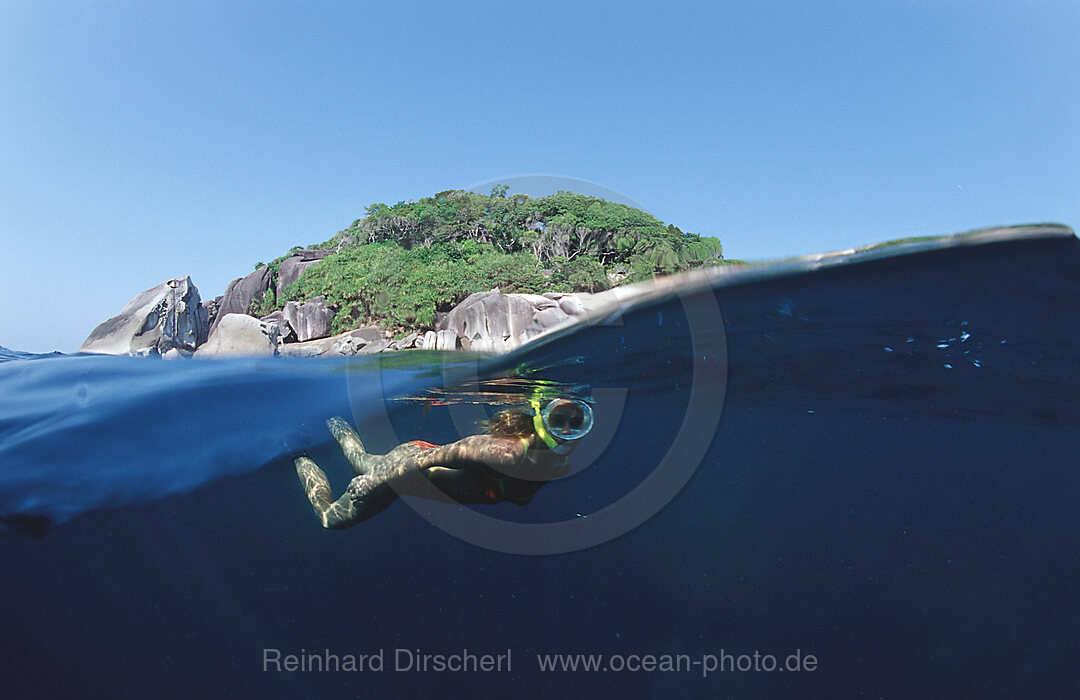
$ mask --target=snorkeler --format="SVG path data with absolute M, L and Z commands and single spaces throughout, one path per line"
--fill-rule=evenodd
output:
M 535 400 L 531 409 L 509 409 L 498 412 L 486 425 L 488 433 L 468 437 L 442 447 L 418 440 L 400 445 L 384 455 L 369 454 L 353 429 L 339 416 L 326 421 L 355 474 L 345 493 L 335 501 L 326 474 L 307 455 L 294 459 L 298 476 L 317 517 L 326 529 L 344 529 L 376 515 L 403 494 L 462 504 L 491 504 L 507 501 L 520 505 L 526 504 L 545 483 L 566 473 L 568 468 L 567 455 L 592 428 L 593 414 L 590 405 L 578 400 L 554 399 L 543 406 Z

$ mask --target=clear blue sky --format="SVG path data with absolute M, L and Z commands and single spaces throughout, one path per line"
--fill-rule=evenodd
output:
M 361 216 L 369 203 L 405 200 L 514 175 L 544 173 L 586 180 L 618 192 L 683 230 L 721 237 L 728 257 L 763 259 L 837 249 L 903 236 L 947 233 L 994 225 L 1046 221 L 1080 225 L 1080 2 L 1023 1 L 586 3 L 428 2 L 70 2 L 0 2 L 0 230 L 4 262 L 0 282 L 0 346 L 31 351 L 74 350 L 98 323 L 113 315 L 136 294 L 171 277 L 190 274 L 205 299 L 222 293 L 228 282 L 297 244 L 320 242 Z

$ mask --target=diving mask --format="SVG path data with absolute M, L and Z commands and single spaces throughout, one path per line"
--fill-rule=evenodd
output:
M 551 449 L 556 450 L 564 443 L 579 440 L 590 432 L 593 426 L 593 412 L 591 406 L 581 400 L 559 398 L 549 401 L 543 408 L 537 399 L 532 402 L 534 414 L 533 422 L 537 434 Z

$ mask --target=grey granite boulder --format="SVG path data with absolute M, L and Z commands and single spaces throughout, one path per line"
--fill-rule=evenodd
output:
M 219 296 L 212 299 L 201 302 L 205 310 L 208 326 L 208 336 L 209 334 L 209 328 L 213 327 L 219 315 L 218 311 L 223 297 Z
M 211 337 L 226 314 L 247 314 L 253 300 L 260 299 L 265 292 L 270 289 L 271 279 L 271 272 L 269 266 L 262 266 L 245 277 L 233 280 L 228 286 L 218 306 L 217 317 L 209 329 Z
M 472 294 L 442 318 L 438 326 L 439 334 L 449 330 L 455 333 L 462 348 L 490 352 L 506 352 L 558 326 L 584 316 L 592 295 L 551 293 L 542 295 L 522 294 L 504 294 L 495 289 L 490 291 Z M 451 349 L 450 344 L 437 336 L 432 343 L 425 338 L 424 348 Z
M 422 341 L 421 335 L 417 332 L 412 332 L 402 338 L 390 342 L 387 349 L 393 351 L 410 349 L 416 346 L 418 341 Z
M 458 335 L 455 330 L 449 329 L 442 329 L 436 332 L 436 340 L 435 349 L 440 350 L 454 350 L 458 348 Z
M 277 327 L 278 344 L 298 342 L 298 338 L 295 330 L 289 322 L 285 319 L 282 311 L 278 310 L 259 318 L 266 323 Z
M 386 349 L 389 344 L 382 331 L 376 328 L 360 328 L 328 338 L 280 345 L 278 349 L 281 356 L 288 357 L 340 357 L 361 354 L 372 354 Z
M 356 338 L 348 338 L 337 341 L 332 347 L 327 356 L 349 356 L 359 354 L 373 354 L 385 351 L 389 346 L 389 342 L 385 339 L 379 339 L 365 344 L 358 342 Z
M 208 331 L 206 309 L 200 302 L 199 292 L 188 276 L 167 281 L 138 295 L 124 307 L 118 315 L 97 326 L 80 348 L 80 352 L 108 354 L 163 354 L 174 348 L 186 352 L 193 351 L 206 340 Z
M 330 334 L 335 313 L 326 306 L 324 297 L 318 296 L 306 302 L 300 303 L 292 301 L 286 303 L 282 311 L 282 317 L 296 332 L 297 340 L 301 342 L 328 337 Z
M 240 356 L 272 356 L 277 355 L 278 342 L 280 338 L 280 328 L 276 323 L 261 321 L 245 314 L 237 314 L 233 313 L 222 316 L 214 333 L 205 344 L 199 347 L 194 356 L 198 358 Z
M 334 251 L 319 249 L 306 249 L 298 250 L 279 264 L 277 275 L 276 292 L 279 299 L 285 287 L 300 278 L 306 269 L 316 264 Z

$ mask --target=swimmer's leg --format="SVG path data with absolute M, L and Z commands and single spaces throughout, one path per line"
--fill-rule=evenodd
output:
M 356 475 L 371 473 L 370 457 L 359 437 L 349 424 L 344 419 L 335 416 L 327 421 L 327 427 L 338 442 L 346 458 Z
M 324 527 L 330 529 L 344 529 L 360 520 L 353 500 L 348 493 L 335 501 L 332 496 L 330 485 L 325 473 L 308 457 L 302 456 L 293 460 L 302 486 L 318 518 Z
M 325 528 L 339 530 L 352 526 L 379 513 L 397 499 L 397 495 L 387 484 L 380 484 L 361 493 L 350 484 L 350 489 L 337 500 L 333 500 L 330 484 L 324 472 L 307 456 L 296 457 L 294 462 L 299 479 L 318 519 Z M 354 481 L 366 482 L 371 478 L 360 475 Z

